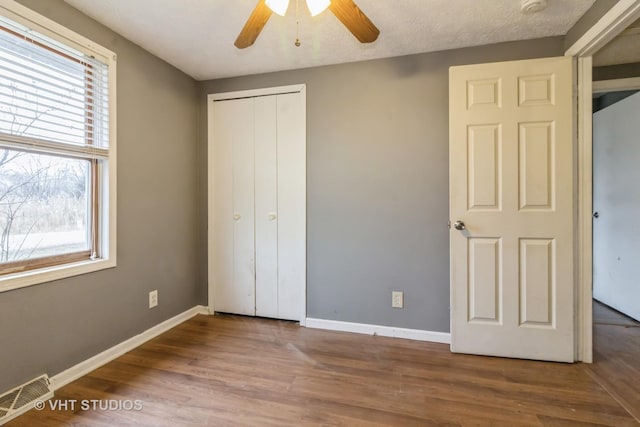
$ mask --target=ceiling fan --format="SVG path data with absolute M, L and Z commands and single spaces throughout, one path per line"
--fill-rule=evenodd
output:
M 370 43 L 376 40 L 380 32 L 377 28 L 352 0 L 306 0 L 307 6 L 313 17 L 328 8 L 329 8 L 332 12 L 355 37 L 362 43 Z M 234 44 L 238 49 L 243 49 L 253 45 L 262 30 L 273 12 L 283 16 L 286 12 L 289 4 L 289 0 L 259 0 L 257 5 L 241 31 Z M 298 41 L 295 45 L 299 45 Z

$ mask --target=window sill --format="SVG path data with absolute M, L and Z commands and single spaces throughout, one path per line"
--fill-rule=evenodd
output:
M 7 275 L 0 277 L 0 293 L 61 279 L 67 278 L 101 270 L 116 267 L 115 259 L 100 259 L 98 260 L 91 260 L 72 263 L 22 272 Z

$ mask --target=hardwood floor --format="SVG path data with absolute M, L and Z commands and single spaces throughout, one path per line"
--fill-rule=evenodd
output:
M 588 373 L 597 381 L 631 414 L 640 422 L 640 323 L 612 309 L 601 303 L 594 301 L 594 362 L 592 366 L 585 365 Z
M 196 317 L 58 391 L 53 401 L 78 400 L 75 410 L 33 410 L 8 424 L 12 426 L 125 426 L 129 425 L 174 426 L 240 425 L 259 426 L 309 425 L 478 426 L 633 426 L 640 424 L 630 413 L 639 407 L 640 327 L 595 325 L 597 351 L 594 365 L 538 362 L 451 354 L 448 345 L 301 328 L 290 322 L 225 315 Z M 83 399 L 142 401 L 142 410 L 83 410 L 79 406 Z

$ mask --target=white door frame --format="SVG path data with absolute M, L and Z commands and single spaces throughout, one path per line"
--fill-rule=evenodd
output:
M 592 170 L 592 55 L 623 31 L 640 16 L 640 0 L 620 0 L 590 29 L 565 52 L 565 56 L 577 57 L 578 66 L 578 87 L 577 182 L 578 209 L 577 214 L 577 296 L 576 325 L 577 329 L 576 360 L 588 363 L 593 362 L 592 317 L 593 243 L 592 236 L 592 199 L 593 195 Z
M 215 206 L 214 187 L 213 185 L 215 176 L 213 167 L 214 163 L 213 137 L 214 133 L 213 106 L 214 101 L 228 100 L 294 93 L 300 93 L 303 98 L 306 109 L 306 84 L 298 84 L 286 86 L 220 93 L 210 94 L 207 97 L 207 127 L 208 131 L 207 146 L 207 161 L 208 229 L 207 237 L 208 253 L 208 310 L 210 314 L 214 314 L 214 293 L 215 277 L 214 270 L 216 255 L 214 249 L 214 218 Z M 306 319 L 306 281 L 303 292 L 303 305 L 300 309 L 301 316 L 300 325 L 304 327 Z
M 636 77 L 632 78 L 628 78 L 607 80 L 597 81 L 593 82 L 592 92 L 594 94 L 623 91 L 640 90 L 640 77 Z

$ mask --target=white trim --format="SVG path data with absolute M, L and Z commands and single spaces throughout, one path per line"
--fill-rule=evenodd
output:
M 307 218 L 307 185 L 306 176 L 307 178 L 307 165 L 306 161 L 307 149 L 307 141 L 306 137 L 307 127 L 306 109 L 307 103 L 306 84 L 297 85 L 297 86 L 301 95 L 305 109 L 304 122 L 305 137 L 304 146 L 305 153 L 304 157 L 304 167 L 305 171 L 304 175 L 305 183 L 304 197 L 305 201 L 304 206 L 305 211 L 304 214 L 304 245 L 305 249 L 304 260 L 304 272 L 302 276 L 304 279 L 304 284 L 302 292 L 302 305 L 300 313 L 299 324 L 301 326 L 306 327 L 307 303 L 307 282 L 306 282 L 308 262 L 308 255 L 306 251 L 308 241 L 307 243 L 308 226 L 306 218 Z M 288 86 L 292 88 L 296 86 Z
M 43 283 L 97 271 L 109 268 L 116 267 L 115 259 L 100 259 L 98 260 L 90 260 L 31 270 L 24 272 L 17 273 L 0 276 L 0 293 Z
M 116 55 L 112 53 L 112 57 L 108 60 L 109 131 L 109 158 L 107 162 L 98 162 L 102 165 L 106 164 L 106 168 L 98 172 L 102 172 L 102 186 L 101 190 L 102 194 L 99 194 L 104 204 L 103 209 L 99 210 L 99 219 L 100 235 L 102 236 L 101 249 L 104 257 L 111 261 L 115 267 L 117 263 L 117 59 Z M 103 215 L 107 213 L 106 219 Z
M 15 135 L 2 134 L 0 137 L 0 148 L 5 148 L 23 150 L 27 150 L 33 152 L 38 152 L 46 154 L 60 154 L 82 159 L 91 159 L 108 160 L 109 156 L 109 149 L 94 147 L 88 145 L 78 146 L 70 144 L 61 144 L 57 142 L 52 142 L 44 140 L 40 140 L 34 143 L 34 139 Z
M 586 32 L 570 47 L 565 51 L 565 56 L 588 56 L 592 55 L 624 30 L 634 21 L 640 16 L 640 0 L 619 0 L 595 25 Z
M 349 332 L 363 334 L 407 339 L 447 344 L 451 343 L 451 337 L 450 333 L 438 332 L 385 326 L 366 324 L 311 318 L 306 318 L 306 327 L 311 328 L 336 331 Z
M 592 57 L 578 57 L 578 110 L 577 149 L 577 192 L 578 196 L 577 205 L 578 210 L 577 225 L 577 299 L 576 323 L 577 335 L 577 360 L 586 363 L 592 363 L 593 358 L 592 325 L 592 233 L 592 94 Z
M 208 95 L 207 100 L 207 126 L 208 130 L 207 153 L 207 199 L 208 235 L 207 239 L 208 255 L 208 261 L 207 265 L 208 271 L 208 306 L 211 314 L 214 314 L 215 306 L 214 295 L 215 297 L 215 259 L 216 261 L 215 243 L 216 239 L 215 234 L 215 202 L 214 191 L 215 175 L 214 171 L 215 159 L 213 145 L 214 126 L 213 95 Z
M 55 391 L 130 351 L 150 340 L 199 314 L 209 315 L 209 311 L 207 307 L 203 306 L 196 306 L 163 322 L 100 353 L 66 370 L 51 377 L 51 387 Z
M 213 114 L 213 102 L 218 101 L 292 93 L 300 93 L 304 100 L 305 110 L 306 108 L 306 84 L 296 84 L 292 85 L 213 94 L 207 94 L 207 178 L 208 234 L 207 238 L 208 252 L 208 305 L 210 314 L 214 314 L 215 310 L 215 272 L 214 268 L 216 258 L 215 249 L 215 219 L 214 214 L 215 210 L 214 183 L 215 174 L 214 169 L 215 160 L 213 146 L 214 125 Z M 299 322 L 301 326 L 306 326 L 306 314 L 307 286 L 305 281 L 303 293 L 304 294 L 302 306 L 300 309 L 300 318 Z M 304 268 L 306 269 L 306 254 Z M 305 120 L 305 130 L 306 128 L 306 118 Z M 306 136 L 305 138 L 305 148 L 306 146 Z
M 304 91 L 305 87 L 305 84 L 296 84 L 298 85 L 280 86 L 281 87 L 264 88 L 249 90 L 212 94 L 208 95 L 209 102 L 236 99 L 265 96 L 289 93 L 296 93 Z
M 621 91 L 640 90 L 640 77 L 635 77 L 633 78 L 617 79 L 611 80 L 593 81 L 592 88 L 593 94 Z

